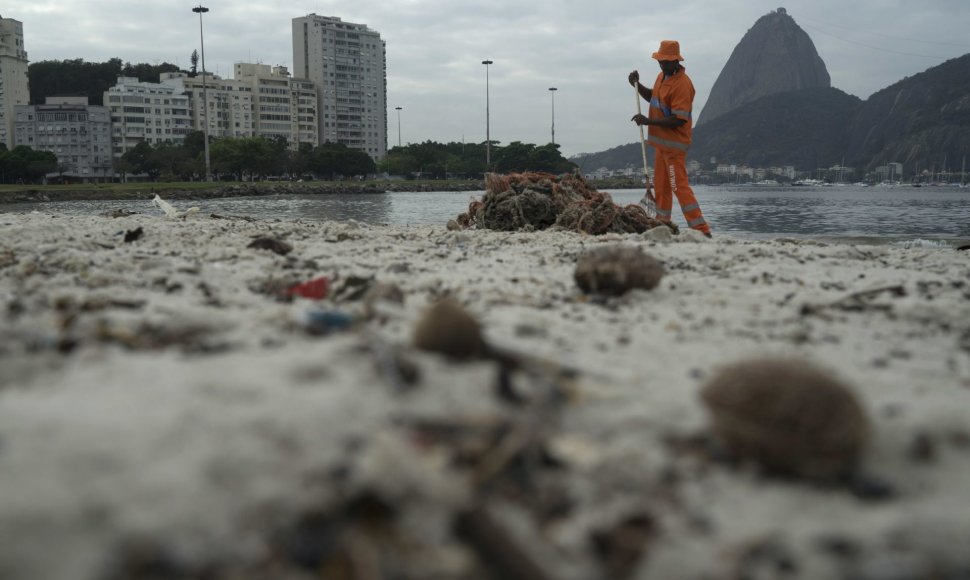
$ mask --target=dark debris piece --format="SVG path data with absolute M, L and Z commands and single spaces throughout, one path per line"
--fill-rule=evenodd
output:
M 625 517 L 610 528 L 593 532 L 591 538 L 594 548 L 604 570 L 603 577 L 618 580 L 629 578 L 636 570 L 647 551 L 651 542 L 658 534 L 657 522 L 651 514 L 644 512 L 638 512 Z
M 478 555 L 480 560 L 489 570 L 494 578 L 501 578 L 505 580 L 548 580 L 552 578 L 527 554 L 514 542 L 510 536 L 482 506 L 462 511 L 456 515 L 453 525 L 457 536 Z
M 856 312 L 871 310 L 878 310 L 889 311 L 893 308 L 887 304 L 873 304 L 873 299 L 882 294 L 886 293 L 896 298 L 905 297 L 907 293 L 905 287 L 901 285 L 893 285 L 884 287 L 852 293 L 831 303 L 818 305 L 806 304 L 802 306 L 800 314 L 803 316 L 820 314 L 827 309 Z
M 277 238 L 265 237 L 258 237 L 251 242 L 247 247 L 252 248 L 269 250 L 280 255 L 285 255 L 291 252 L 293 249 L 292 245 L 284 241 Z
M 130 243 L 135 241 L 141 238 L 144 232 L 142 227 L 140 226 L 133 230 L 128 230 L 125 232 L 124 241 L 126 243 Z

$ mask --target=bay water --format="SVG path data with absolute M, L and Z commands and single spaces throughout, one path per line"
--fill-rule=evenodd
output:
M 750 239 L 786 237 L 862 243 L 889 243 L 905 245 L 953 247 L 970 243 L 970 188 L 931 186 L 916 188 L 909 186 L 882 187 L 842 186 L 815 187 L 771 186 L 698 186 L 693 187 L 703 211 L 715 234 Z M 261 219 L 354 220 L 370 224 L 421 225 L 443 225 L 467 209 L 469 201 L 482 198 L 483 192 L 396 192 L 379 194 L 289 195 L 173 201 L 179 210 L 198 205 L 203 216 L 212 213 Z M 162 212 L 150 204 L 147 192 L 145 200 L 40 202 L 0 204 L 0 214 L 35 211 L 54 214 L 97 214 L 119 209 L 151 214 Z M 642 189 L 607 190 L 618 204 L 636 203 L 642 195 Z M 684 221 L 674 201 L 674 222 L 683 225 Z

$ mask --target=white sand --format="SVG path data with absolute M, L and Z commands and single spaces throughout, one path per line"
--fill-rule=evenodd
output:
M 650 513 L 658 525 L 634 578 L 921 578 L 933 569 L 970 574 L 970 251 L 823 244 L 796 240 L 655 242 L 636 235 L 594 238 L 563 232 L 512 233 L 282 221 L 229 221 L 197 215 L 175 222 L 146 207 L 146 215 L 119 218 L 0 214 L 0 578 L 84 580 L 107 577 L 127 542 L 141 540 L 163 548 L 186 570 L 205 564 L 243 569 L 267 558 L 267 537 L 310 508 L 332 509 L 353 489 L 371 488 L 400 509 L 399 526 L 423 547 L 427 577 L 462 578 L 470 556 L 449 534 L 449 515 L 468 500 L 469 486 L 438 454 L 414 445 L 394 418 L 510 417 L 517 413 L 494 396 L 495 370 L 492 362 L 452 363 L 432 354 L 408 352 L 422 372 L 417 388 L 400 395 L 382 374 L 367 344 L 405 345 L 425 306 L 450 292 L 482 321 L 489 342 L 577 367 L 579 396 L 567 405 L 548 433 L 567 468 L 555 474 L 574 504 L 567 516 L 540 530 L 521 505 L 497 501 L 493 507 L 517 542 L 555 578 L 603 578 L 588 535 L 637 510 Z M 845 490 L 762 476 L 756 470 L 674 453 L 664 440 L 704 432 L 708 421 L 697 395 L 702 383 L 722 364 L 765 354 L 795 355 L 833 371 L 858 393 L 874 425 L 862 470 L 892 487 L 892 498 L 868 502 Z M 306 313 L 318 308 L 363 317 L 361 300 L 280 302 L 253 290 L 322 275 L 334 277 L 332 290 L 354 275 L 399 285 L 406 297 L 403 308 L 381 303 L 382 317 L 319 338 L 302 331 Z M 618 242 L 640 246 L 665 264 L 668 273 L 658 288 L 603 301 L 582 296 L 573 282 L 574 262 L 585 248 Z M 907 295 L 876 294 L 861 312 L 828 307 L 804 316 L 802 306 L 831 304 L 856 292 L 902 284 Z M 280 235 L 295 247 L 288 257 L 246 247 L 254 235 Z M 145 236 L 126 245 L 122 232 L 141 226 Z M 340 466 L 351 469 L 346 481 L 329 475 Z M 529 393 L 529 377 L 516 377 L 518 387 Z M 930 449 L 913 453 L 920 437 Z

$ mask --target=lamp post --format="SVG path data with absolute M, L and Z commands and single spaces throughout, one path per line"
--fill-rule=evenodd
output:
M 489 99 L 489 65 L 493 64 L 493 61 L 489 60 L 483 60 L 482 63 L 486 68 L 486 169 L 490 164 L 490 122 Z
M 549 90 L 551 97 L 551 102 L 552 120 L 551 131 L 552 145 L 555 145 L 555 116 L 554 97 L 555 93 L 558 89 L 555 87 L 551 87 L 547 90 Z
M 398 133 L 399 141 L 398 146 L 401 147 L 401 120 L 400 113 L 402 109 L 403 108 L 399 106 L 395 108 L 397 112 L 398 122 Z
M 209 9 L 201 5 L 191 9 L 193 12 L 199 14 L 200 26 L 200 39 L 202 70 L 203 97 L 204 139 L 204 150 L 206 181 L 211 181 L 210 155 L 209 148 L 209 121 L 207 108 L 206 72 L 204 50 L 204 41 L 202 19 L 202 14 L 208 12 Z

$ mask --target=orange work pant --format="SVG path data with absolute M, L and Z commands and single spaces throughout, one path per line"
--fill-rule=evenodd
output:
M 654 185 L 659 220 L 671 221 L 673 196 L 676 195 L 688 227 L 706 233 L 710 233 L 710 227 L 704 219 L 698 202 L 688 182 L 686 167 L 686 156 L 685 152 L 664 151 L 655 147 L 655 162 Z

